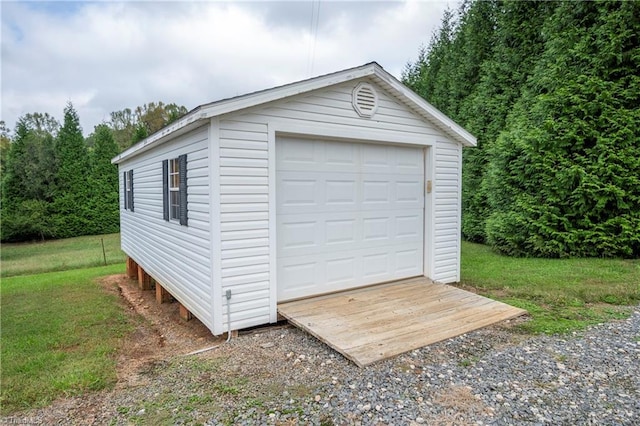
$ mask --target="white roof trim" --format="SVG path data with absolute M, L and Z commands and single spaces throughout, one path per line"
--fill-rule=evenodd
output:
M 416 110 L 455 140 L 467 146 L 473 146 L 477 144 L 476 138 L 448 117 L 400 82 L 376 63 L 372 62 L 361 66 L 310 79 L 211 103 L 199 106 L 175 122 L 167 126 L 116 156 L 111 162 L 117 164 L 129 158 L 149 149 L 154 145 L 159 144 L 168 139 L 168 136 L 186 128 L 193 128 L 196 122 L 224 114 L 244 109 L 349 81 L 371 76 L 376 77 L 384 82 L 395 91 L 399 98 L 406 100 L 408 104 L 412 104 Z

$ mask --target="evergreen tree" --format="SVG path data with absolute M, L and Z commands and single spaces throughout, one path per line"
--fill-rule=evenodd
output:
M 51 216 L 51 204 L 54 194 L 56 166 L 52 132 L 57 132 L 57 123 L 49 115 L 36 113 L 23 116 L 18 120 L 14 139 L 9 148 L 2 180 L 1 237 L 2 241 L 19 241 L 29 239 L 55 236 L 55 229 Z
M 447 114 L 449 81 L 447 76 L 442 72 L 452 48 L 452 40 L 456 29 L 455 16 L 451 10 L 447 9 L 443 15 L 439 31 L 433 34 L 427 49 L 421 48 L 417 62 L 407 64 L 403 72 L 402 81 L 409 87 L 432 104 Z
M 118 154 L 119 150 L 112 133 L 106 124 L 97 125 L 93 135 L 94 145 L 91 164 L 91 186 L 92 190 L 90 208 L 90 234 L 101 234 L 119 232 L 119 183 L 117 166 L 111 163 L 111 159 Z
M 478 137 L 478 148 L 464 150 L 463 159 L 462 230 L 464 238 L 481 242 L 486 241 L 502 253 L 541 256 L 639 256 L 640 234 L 640 187 L 638 119 L 640 53 L 638 49 L 640 29 L 640 2 L 561 2 L 476 1 L 462 3 L 457 18 L 448 13 L 428 47 L 420 50 L 417 61 L 405 68 L 402 81 Z
M 640 50 L 638 37 L 640 33 L 640 2 L 580 2 L 560 4 L 543 29 L 546 39 L 544 51 L 524 92 L 508 119 L 506 130 L 490 150 L 488 185 L 489 202 L 492 212 L 486 224 L 487 241 L 499 251 L 510 254 L 544 256 L 640 256 L 640 110 L 637 103 L 640 98 Z
M 68 103 L 64 110 L 64 121 L 57 137 L 55 146 L 58 163 L 56 178 L 56 188 L 54 204 L 54 211 L 57 227 L 56 236 L 60 238 L 90 234 L 89 211 L 88 202 L 91 192 L 91 188 L 89 184 L 90 170 L 89 158 L 80 126 L 78 116 L 72 104 Z
M 544 48 L 541 28 L 557 4 L 550 2 L 533 2 L 509 1 L 496 5 L 495 18 L 495 29 L 492 55 L 483 62 L 479 71 L 481 77 L 473 92 L 466 98 L 460 114 L 468 131 L 477 136 L 478 142 L 477 148 L 463 150 L 463 198 L 462 233 L 467 240 L 484 243 L 486 220 L 490 213 L 486 180 L 487 152 L 505 126 L 506 118 L 521 95 L 523 88 Z
M 504 14 L 503 5 L 496 0 L 475 2 L 464 1 L 457 13 L 460 17 L 458 23 L 454 25 L 454 17 L 450 12 L 446 12 L 442 20 L 440 31 L 433 37 L 428 50 L 421 49 L 417 62 L 408 66 L 403 75 L 403 81 L 415 91 L 478 137 L 480 148 L 464 150 L 463 184 L 463 233 L 466 238 L 476 241 L 482 241 L 484 237 L 484 195 L 481 189 L 484 165 L 482 148 L 484 140 L 483 133 L 485 123 L 476 119 L 476 111 L 472 112 L 476 99 L 485 95 L 480 88 L 483 84 L 485 89 L 494 87 L 486 83 L 483 78 L 483 67 L 496 55 L 495 47 L 499 29 L 498 22 Z M 492 117 L 496 112 L 485 107 L 482 111 L 483 118 Z

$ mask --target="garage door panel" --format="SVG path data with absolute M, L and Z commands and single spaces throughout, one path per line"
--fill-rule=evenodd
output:
M 327 173 L 312 172 L 306 173 L 287 171 L 289 172 L 279 172 L 276 179 L 277 207 L 278 214 L 292 214 L 318 212 L 353 211 L 389 210 L 396 209 L 423 209 L 424 205 L 423 186 L 422 180 L 418 175 L 409 180 L 407 176 L 365 174 Z
M 393 151 L 389 146 L 381 145 L 372 145 L 362 151 L 361 161 L 364 167 L 369 168 L 364 172 L 375 172 L 373 171 L 391 173 L 394 165 L 393 162 Z
M 418 213 L 413 215 L 405 216 L 397 216 L 395 219 L 395 238 L 405 240 L 415 238 L 422 239 L 422 217 Z
M 300 296 L 291 296 L 291 294 L 305 294 L 316 290 L 320 276 L 321 269 L 319 267 L 319 262 L 312 262 L 302 263 L 294 261 L 290 262 L 282 262 L 278 267 L 278 277 L 281 282 L 290 282 L 297 283 L 293 289 L 295 293 L 291 291 L 286 292 L 290 298 Z
M 389 246 L 389 239 L 381 240 L 383 239 L 366 242 L 359 242 L 356 244 L 344 244 L 342 245 L 336 244 L 332 246 L 322 246 L 318 245 L 294 248 L 290 248 L 287 250 L 282 250 L 283 255 L 278 256 L 278 259 L 282 259 L 297 258 L 301 261 L 312 259 L 316 256 L 324 254 L 329 247 L 330 247 L 334 254 L 338 255 L 342 255 L 345 253 L 350 253 L 369 248 L 381 250 Z M 415 246 L 416 242 L 407 242 L 407 244 L 411 244 Z M 287 256 L 284 255 L 286 252 Z
M 279 139 L 277 143 L 276 204 L 278 297 L 280 301 L 346 289 L 390 280 L 422 275 L 423 247 L 424 181 L 422 149 L 380 145 L 337 142 Z
M 297 250 L 305 248 L 316 247 L 319 241 L 323 239 L 322 235 L 318 235 L 319 231 L 319 225 L 317 221 L 313 220 L 302 221 L 298 220 L 289 222 L 283 222 L 279 223 L 278 230 L 280 237 L 278 240 L 280 245 L 279 249 L 283 252 L 291 250 Z
M 382 212 L 374 211 L 358 212 L 355 216 L 350 212 L 337 212 L 329 214 L 278 215 L 276 224 L 278 231 L 277 246 L 278 256 L 283 257 L 309 255 L 316 254 L 329 249 L 334 251 L 343 250 L 354 250 L 369 247 L 379 247 L 394 243 L 410 243 L 416 245 L 420 244 L 422 240 L 422 218 L 420 210 L 414 209 L 399 212 Z
M 369 279 L 373 278 L 375 279 L 384 280 L 388 276 L 391 269 L 391 257 L 389 252 L 385 250 L 385 251 L 368 254 L 363 255 L 362 262 L 363 260 L 363 274 L 364 278 Z
M 422 263 L 421 256 L 422 258 L 422 254 L 421 250 L 415 249 L 410 249 L 406 250 L 400 250 L 395 253 L 396 257 L 396 272 L 401 273 L 411 273 L 416 271 Z
M 318 193 L 318 182 L 314 179 L 288 179 L 283 177 L 278 183 L 278 191 L 281 195 L 278 202 L 280 208 L 284 207 L 309 206 L 317 206 Z
M 400 174 L 411 174 L 422 175 L 423 169 L 423 158 L 420 151 L 417 152 L 416 148 L 410 147 L 389 146 L 372 144 L 362 151 L 362 156 L 361 161 L 363 173 L 385 173 L 397 175 Z
M 359 222 L 354 218 L 349 219 L 329 219 L 324 222 L 325 236 L 324 244 L 328 246 L 349 244 L 350 245 L 357 243 Z
M 391 189 L 392 183 L 388 180 L 362 180 L 362 203 L 369 204 L 390 204 L 391 200 Z
M 325 194 L 325 198 L 324 202 L 325 206 L 332 208 L 337 205 L 340 206 L 355 206 L 357 199 L 357 182 L 352 178 L 329 178 L 324 181 Z
M 424 175 L 423 170 L 424 170 L 423 157 L 420 155 L 416 155 L 416 152 L 414 148 L 404 147 L 397 147 L 395 150 L 396 157 L 395 168 L 396 166 L 395 173 L 400 174 L 413 174 Z
M 309 167 L 316 167 L 318 163 L 318 155 L 316 151 L 316 145 L 311 143 L 300 144 L 295 141 L 287 139 L 283 139 L 278 141 L 276 149 L 277 157 L 277 168 L 284 170 L 302 170 L 306 166 L 309 171 Z
M 407 205 L 414 204 L 417 206 L 422 207 L 423 198 L 423 190 L 422 181 L 417 179 L 410 181 L 406 180 L 395 182 L 395 202 L 402 205 L 400 207 Z
M 342 283 L 350 283 L 357 279 L 358 274 L 357 267 L 358 260 L 354 254 L 342 257 L 337 257 L 326 259 L 324 268 L 326 272 L 326 281 L 327 285 L 332 286 Z
M 324 161 L 320 160 L 322 170 L 338 170 L 343 169 L 349 171 L 353 170 L 359 164 L 358 153 L 354 144 L 348 144 L 336 142 L 316 142 L 316 146 L 323 147 L 318 150 L 322 152 L 322 148 L 324 148 Z
M 362 241 L 367 242 L 382 240 L 388 240 L 391 238 L 392 218 L 386 216 L 381 217 L 367 217 L 363 218 L 363 230 Z
M 340 173 L 341 172 L 353 172 L 354 168 L 359 168 L 360 163 L 359 152 L 357 148 L 352 144 L 347 144 L 335 142 L 319 141 L 306 141 L 301 145 L 297 141 L 287 140 L 279 140 L 276 149 L 277 156 L 276 161 L 276 166 L 279 171 L 298 171 L 313 172 L 317 171 L 324 172 L 328 171 Z
M 321 294 L 343 290 L 345 285 L 350 288 L 398 279 L 398 270 L 407 277 L 422 275 L 421 265 L 415 264 L 420 252 L 414 249 L 407 249 L 403 246 L 381 246 L 352 251 L 329 254 L 325 253 L 314 254 L 312 262 L 300 263 L 296 257 L 278 259 L 278 293 L 280 301 L 304 297 L 314 294 Z M 283 281 L 297 283 L 294 285 L 282 286 Z

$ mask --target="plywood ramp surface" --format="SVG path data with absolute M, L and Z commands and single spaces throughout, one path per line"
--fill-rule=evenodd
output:
M 447 285 L 433 283 L 425 278 L 419 277 L 386 284 L 279 304 L 278 312 L 293 324 L 313 335 L 361 367 L 415 349 L 502 321 L 522 315 L 527 311 Z

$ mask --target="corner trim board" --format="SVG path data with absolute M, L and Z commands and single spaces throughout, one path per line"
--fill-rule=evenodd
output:
M 211 226 L 210 230 L 211 234 L 211 275 L 212 295 L 213 331 L 215 335 L 220 335 L 224 333 L 222 309 L 222 274 L 221 263 L 222 259 L 221 248 L 221 223 L 220 200 L 220 126 L 218 117 L 210 119 L 208 137 L 209 141 L 210 177 L 210 216 Z

